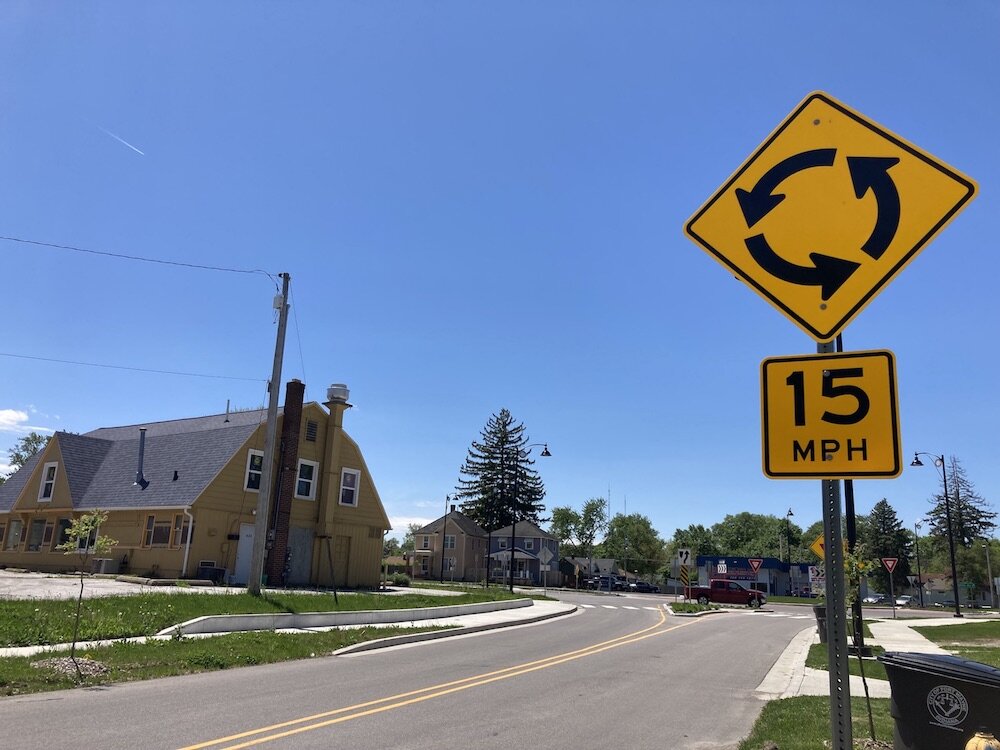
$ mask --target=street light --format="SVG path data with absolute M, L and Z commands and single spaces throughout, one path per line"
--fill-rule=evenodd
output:
M 791 508 L 789 508 L 785 518 L 786 522 L 786 549 L 787 561 L 789 565 L 791 561 L 790 554 L 790 519 L 794 514 Z
M 986 551 L 986 555 L 988 570 L 988 580 L 990 595 L 990 608 L 992 609 L 995 605 L 995 596 L 994 598 L 995 583 L 993 577 L 990 560 L 989 545 L 988 543 L 983 543 L 982 546 Z
M 941 470 L 944 494 L 948 542 L 949 548 L 953 592 L 955 609 L 955 617 L 961 618 L 963 616 L 960 610 L 955 550 L 951 516 L 950 500 L 948 490 L 944 454 L 939 456 L 924 452 L 916 452 L 910 466 L 919 467 L 924 465 L 918 456 L 923 455 L 932 459 L 935 466 Z
M 914 535 L 915 539 L 914 546 L 916 555 L 917 569 L 918 574 L 917 579 L 917 583 L 921 608 L 924 608 L 924 598 L 923 585 L 919 552 L 919 537 L 918 532 L 922 527 L 921 522 L 914 522 Z
M 509 577 L 509 589 L 513 594 L 514 588 L 515 538 L 517 507 L 517 502 L 519 479 L 519 464 L 515 461 L 514 470 L 514 485 L 511 506 L 511 525 Z M 525 458 L 529 456 L 533 448 L 541 446 L 543 451 L 539 454 L 542 458 L 551 456 L 546 443 L 536 443 L 517 448 L 519 458 L 521 457 L 522 451 Z

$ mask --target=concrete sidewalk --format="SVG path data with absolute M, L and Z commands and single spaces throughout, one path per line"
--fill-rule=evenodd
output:
M 797 635 L 778 659 L 756 690 L 757 696 L 763 700 L 792 697 L 799 695 L 829 695 L 829 672 L 806 667 L 805 662 L 811 645 L 820 641 L 815 626 L 811 626 Z M 942 618 L 926 618 L 922 619 L 888 620 L 873 621 L 870 625 L 872 636 L 865 644 L 880 646 L 887 652 L 909 652 L 933 654 L 945 654 L 949 653 L 914 630 L 913 626 L 937 626 L 959 624 L 954 620 Z M 889 683 L 885 680 L 867 678 L 868 692 L 871 697 L 890 697 Z M 861 677 L 852 675 L 850 679 L 850 691 L 852 696 L 864 695 L 864 686 Z M 979 619 L 962 621 L 975 622 Z

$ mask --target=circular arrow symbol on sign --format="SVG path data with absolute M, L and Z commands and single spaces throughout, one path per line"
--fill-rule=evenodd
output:
M 877 261 L 886 251 L 894 239 L 900 221 L 900 200 L 897 187 L 888 172 L 900 159 L 893 157 L 846 157 L 856 198 L 860 200 L 871 190 L 877 205 L 877 217 L 872 233 L 860 249 Z M 809 254 L 812 266 L 797 265 L 778 255 L 762 233 L 745 239 L 745 244 L 752 257 L 763 270 L 776 278 L 798 285 L 820 287 L 822 301 L 828 301 L 859 267 L 859 263 L 814 252 Z M 827 148 L 802 152 L 786 158 L 767 171 L 749 191 L 741 189 L 735 191 L 748 228 L 752 228 L 784 200 L 786 195 L 774 193 L 784 180 L 798 172 L 817 167 L 829 167 L 834 165 L 837 149 Z

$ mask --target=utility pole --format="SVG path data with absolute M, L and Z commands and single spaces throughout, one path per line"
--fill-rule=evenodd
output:
M 254 544 L 252 552 L 247 592 L 254 596 L 260 596 L 265 556 L 265 547 L 267 539 L 273 468 L 273 455 L 275 450 L 277 413 L 288 310 L 288 294 L 290 279 L 289 273 L 282 273 L 282 292 L 274 299 L 274 307 L 279 310 L 279 317 L 271 379 L 269 383 L 269 403 L 266 424 L 266 431 L 263 462 L 256 511 Z

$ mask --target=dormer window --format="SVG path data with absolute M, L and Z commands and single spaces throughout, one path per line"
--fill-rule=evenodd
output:
M 43 464 L 42 480 L 39 489 L 38 502 L 50 502 L 53 496 L 58 464 L 56 462 Z

